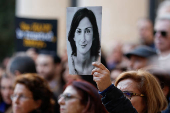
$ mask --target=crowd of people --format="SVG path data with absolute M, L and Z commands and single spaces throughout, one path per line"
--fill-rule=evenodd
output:
M 147 18 L 140 19 L 137 23 L 137 27 L 140 44 L 129 44 L 117 43 L 113 47 L 111 53 L 107 55 L 101 54 L 101 63 L 97 62 L 92 62 L 91 67 L 96 67 L 91 71 L 91 75 L 73 75 L 69 74 L 68 58 L 66 53 L 62 56 L 58 56 L 55 52 L 43 50 L 38 50 L 34 48 L 30 48 L 25 52 L 16 52 L 13 56 L 5 58 L 0 65 L 0 113 L 109 113 L 161 113 L 170 113 L 170 38 L 170 1 L 165 1 L 158 6 L 157 17 L 154 24 Z M 79 23 L 84 19 L 88 20 L 89 19 L 83 16 L 81 20 L 76 24 L 80 27 Z M 79 69 L 78 73 L 81 73 Z

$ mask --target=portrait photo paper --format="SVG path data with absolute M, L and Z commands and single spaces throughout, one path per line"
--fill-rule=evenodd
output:
M 68 58 L 69 74 L 74 75 L 91 75 L 92 70 L 95 68 L 92 64 L 92 62 L 100 62 L 101 54 L 101 31 L 102 11 L 102 7 L 100 6 L 96 6 L 94 7 L 68 7 L 67 10 L 67 22 L 66 26 L 67 30 L 66 32 L 67 40 L 67 50 Z

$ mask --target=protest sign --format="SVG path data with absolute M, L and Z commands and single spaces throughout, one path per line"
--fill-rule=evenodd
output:
M 91 75 L 91 72 L 93 68 L 94 70 L 94 66 L 92 66 L 92 62 L 98 61 L 100 59 L 101 53 L 101 39 L 100 41 L 101 33 L 101 22 L 102 12 L 102 8 L 101 6 L 97 6 L 95 7 L 68 7 L 67 10 L 67 50 L 68 58 L 69 70 L 69 74 L 74 75 Z
M 57 52 L 57 44 L 57 20 L 52 20 L 40 19 L 36 19 L 20 18 L 16 17 L 16 26 L 15 30 L 16 36 L 16 45 L 17 51 L 25 51 L 29 48 L 36 48 L 40 50 L 46 50 L 53 51 Z

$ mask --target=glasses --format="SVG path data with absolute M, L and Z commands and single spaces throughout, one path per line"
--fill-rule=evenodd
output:
M 61 94 L 58 99 L 58 100 L 63 97 L 65 101 L 67 101 L 74 98 L 81 99 L 79 98 L 74 96 L 68 93 L 64 94 Z
M 89 28 L 85 28 L 84 32 L 86 36 L 87 35 L 91 35 L 93 32 L 93 30 L 90 26 Z M 82 29 L 78 28 L 77 28 L 75 33 L 79 35 L 82 33 Z
M 26 95 L 18 95 L 14 94 L 12 95 L 11 96 L 11 100 L 14 100 L 18 98 L 19 100 L 23 101 L 29 99 L 33 99 L 33 98 L 25 96 Z
M 154 31 L 154 35 L 155 37 L 156 33 L 160 32 L 159 33 L 162 35 L 160 36 L 167 37 L 168 33 L 169 32 L 163 31 Z
M 139 96 L 143 97 L 144 95 L 143 94 L 139 94 L 126 91 L 123 91 L 123 93 L 130 101 L 133 95 L 134 96 Z

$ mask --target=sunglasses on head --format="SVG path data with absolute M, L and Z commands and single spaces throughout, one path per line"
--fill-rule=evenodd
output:
M 160 32 L 159 33 L 162 35 L 160 36 L 167 37 L 167 34 L 169 34 L 165 31 L 154 31 L 154 35 L 155 37 L 156 33 Z

